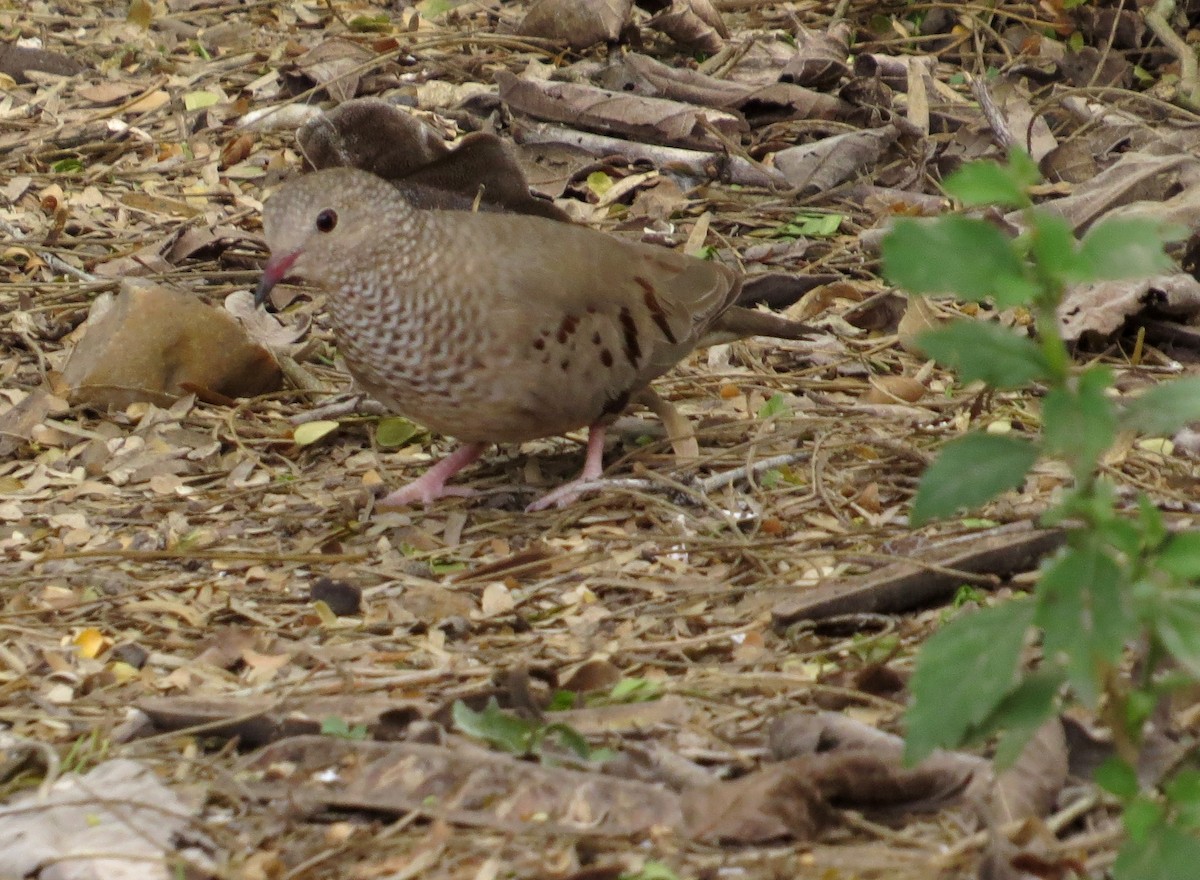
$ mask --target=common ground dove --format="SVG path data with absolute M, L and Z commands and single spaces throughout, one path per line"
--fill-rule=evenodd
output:
M 397 506 L 471 492 L 446 485 L 448 479 L 479 457 L 489 442 L 520 442 L 589 427 L 586 464 L 580 477 L 533 503 L 530 510 L 565 504 L 577 497 L 580 486 L 601 476 L 605 426 L 651 383 L 699 345 L 757 334 L 797 339 L 810 329 L 770 313 L 738 307 L 741 277 L 724 266 L 583 227 L 532 216 L 416 209 L 387 181 L 358 169 L 336 168 L 305 175 L 286 183 L 265 205 L 263 223 L 271 253 L 256 295 L 259 304 L 283 277 L 299 277 L 325 289 L 340 351 L 351 373 L 368 393 L 406 417 L 465 443 L 418 479 L 383 498 L 382 505 Z

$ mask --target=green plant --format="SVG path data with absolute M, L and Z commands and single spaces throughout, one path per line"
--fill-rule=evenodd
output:
M 961 378 L 1006 391 L 1035 385 L 1044 390 L 1040 437 L 972 433 L 948 442 L 923 477 L 910 516 L 915 525 L 983 504 L 1005 490 L 1020 486 L 1038 458 L 1057 458 L 1069 467 L 1071 479 L 1042 521 L 1066 528 L 1066 546 L 1043 565 L 1033 594 L 959 616 L 928 640 L 917 659 L 908 722 L 907 757 L 915 762 L 938 747 L 952 747 L 997 735 L 997 762 L 1013 761 L 1028 737 L 1069 699 L 1098 712 L 1112 732 L 1116 753 L 1096 779 L 1124 805 L 1125 842 L 1112 873 L 1119 880 L 1167 880 L 1191 875 L 1200 859 L 1200 773 L 1185 768 L 1152 787 L 1139 784 L 1136 773 L 1150 711 L 1171 690 L 1196 686 L 1200 671 L 1200 532 L 1171 533 L 1147 496 L 1122 506 L 1113 485 L 1100 475 L 1100 460 L 1122 431 L 1165 434 L 1200 417 L 1200 378 L 1162 383 L 1124 406 L 1112 396 L 1113 374 L 1105 365 L 1073 366 L 1055 315 L 1067 283 L 1150 275 L 1171 266 L 1162 245 L 1170 233 L 1150 221 L 1112 219 L 1096 223 L 1080 242 L 1064 220 L 1032 206 L 1026 190 L 1038 177 L 1030 157 L 1016 152 L 1007 165 L 969 164 L 945 182 L 946 191 L 968 206 L 990 204 L 1022 209 L 1027 232 L 1013 240 L 985 220 L 955 215 L 924 221 L 900 219 L 882 245 L 885 275 L 914 295 L 952 293 L 962 299 L 1030 310 L 1038 339 L 982 321 L 959 321 L 924 335 L 918 342 L 929 355 L 958 371 Z M 1040 636 L 1040 662 L 1027 669 L 1032 633 Z
M 369 736 L 369 731 L 365 724 L 357 724 L 352 726 L 344 719 L 338 716 L 327 716 L 322 720 L 320 730 L 323 735 L 355 741 L 366 740 Z
M 452 706 L 452 717 L 456 728 L 462 733 L 475 737 L 503 750 L 519 756 L 536 756 L 544 760 L 553 756 L 546 744 L 553 743 L 582 760 L 601 761 L 613 757 L 611 750 L 592 748 L 578 731 L 568 725 L 560 723 L 547 723 L 526 719 L 504 712 L 493 697 L 483 710 L 477 712 L 460 700 Z

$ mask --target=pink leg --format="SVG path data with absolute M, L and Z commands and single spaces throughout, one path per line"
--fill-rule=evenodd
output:
M 578 478 L 565 484 L 536 500 L 526 508 L 526 512 L 538 511 L 554 506 L 561 508 L 570 505 L 582 494 L 580 486 L 599 480 L 603 471 L 603 456 L 606 425 L 595 424 L 590 427 L 585 464 L 582 472 Z
M 397 507 L 406 506 L 418 501 L 428 504 L 442 497 L 449 496 L 467 497 L 474 494 L 474 490 L 467 487 L 445 487 L 446 481 L 480 457 L 485 448 L 484 444 L 463 444 L 451 454 L 428 469 L 421 477 L 394 491 L 379 501 L 379 507 Z

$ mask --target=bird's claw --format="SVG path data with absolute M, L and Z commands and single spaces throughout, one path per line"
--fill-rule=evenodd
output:
M 602 482 L 594 479 L 576 479 L 565 484 L 533 501 L 525 509 L 526 513 L 545 510 L 551 507 L 564 508 L 572 504 L 587 492 L 597 490 L 602 487 Z
M 468 487 L 437 485 L 432 482 L 423 485 L 423 477 L 412 482 L 388 494 L 377 502 L 376 506 L 381 508 L 406 507 L 419 502 L 424 505 L 428 505 L 443 497 L 470 497 L 476 494 L 476 490 Z

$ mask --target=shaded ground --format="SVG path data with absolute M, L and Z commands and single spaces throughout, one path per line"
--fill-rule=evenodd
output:
M 923 211 L 942 166 L 997 150 L 962 75 L 1028 66 L 1014 88 L 1028 108 L 1032 85 L 1088 96 L 1165 128 L 1183 114 L 1125 90 L 1136 83 L 1162 90 L 1173 56 L 1157 49 L 1135 15 L 1087 8 L 1049 20 L 1043 8 L 1013 4 L 1000 11 L 929 8 L 922 37 L 911 9 L 843 8 L 858 55 L 928 58 L 931 88 L 914 123 L 915 92 L 876 95 L 881 80 L 847 73 L 815 91 L 840 95 L 855 112 L 818 121 L 771 108 L 726 141 L 756 161 L 797 143 L 904 122 L 879 153 L 818 192 L 693 180 L 657 225 L 666 243 L 710 246 L 719 259 L 757 269 L 834 273 L 845 279 L 797 307 L 830 336 L 801 344 L 752 340 L 693 357 L 657 386 L 697 424 L 701 460 L 679 463 L 652 418 L 625 420 L 606 458 L 608 474 L 637 478 L 557 512 L 522 514 L 522 505 L 575 472 L 583 449 L 560 438 L 490 453 L 465 475 L 483 494 L 408 512 L 373 510 L 372 490 L 407 479 L 449 446 L 425 436 L 397 451 L 379 446 L 375 417 L 347 417 L 318 443 L 296 445 L 290 420 L 324 398 L 290 390 L 226 406 L 189 397 L 167 409 L 142 402 L 106 415 L 48 400 L 42 412 L 0 436 L 0 718 L 11 735 L 46 746 L 72 771 L 116 755 L 144 760 L 198 804 L 195 827 L 211 838 L 224 877 L 615 876 L 654 858 L 684 876 L 928 877 L 973 875 L 981 840 L 961 808 L 907 817 L 890 826 L 845 813 L 809 840 L 723 847 L 674 835 L 535 833 L 535 821 L 428 821 L 418 812 L 342 810 L 257 790 L 237 771 L 244 756 L 224 739 L 190 731 L 122 741 L 131 708 L 152 698 L 191 698 L 176 723 L 212 721 L 312 697 L 354 697 L 319 716 L 376 723 L 384 706 L 425 717 L 406 737 L 445 744 L 449 707 L 460 697 L 482 710 L 488 696 L 531 713 L 582 668 L 605 689 L 618 678 L 674 702 L 632 711 L 607 727 L 591 715 L 572 720 L 594 743 L 641 756 L 636 773 L 655 781 L 746 773 L 771 757 L 766 730 L 793 709 L 819 706 L 897 732 L 912 653 L 943 614 L 941 607 L 825 625 L 778 625 L 778 609 L 807 590 L 924 553 L 931 538 L 908 531 L 904 516 L 922 467 L 940 440 L 982 423 L 1013 431 L 1037 430 L 1037 401 L 1021 395 L 984 396 L 904 350 L 903 308 L 877 277 L 875 228 L 890 213 Z M 11 241 L 0 254 L 0 417 L 40 389 L 63 393 L 57 377 L 93 297 L 133 274 L 192 291 L 213 303 L 257 283 L 259 214 L 264 191 L 300 169 L 294 125 L 246 127 L 247 114 L 286 102 L 277 73 L 375 9 L 353 4 L 172 4 L 150 10 L 149 28 L 125 20 L 127 4 L 59 1 L 0 8 L 5 37 L 28 37 L 87 66 L 77 79 L 38 78 L 0 98 L 0 213 Z M 334 69 L 335 89 L 405 98 L 441 130 L 507 121 L 497 101 L 451 112 L 478 82 L 490 88 L 496 71 L 579 61 L 550 42 L 502 35 L 520 20 L 521 4 L 470 4 L 405 33 L 413 12 L 391 9 L 393 27 L 354 35 L 364 59 Z M 1185 457 L 1131 442 L 1106 462 L 1111 477 L 1179 510 L 1196 490 L 1195 466 Z M 720 3 L 732 42 L 830 25 L 828 12 L 787 4 Z M 632 236 L 655 224 L 604 204 L 603 183 L 652 169 L 610 161 L 585 170 L 569 191 L 584 218 Z M 284 320 L 315 317 L 314 344 L 297 356 L 308 375 L 335 391 L 348 388 L 315 299 L 301 294 Z M 1116 840 L 1107 813 L 1099 807 L 1070 816 L 1070 857 L 1102 867 Z M 1067 476 L 1050 466 L 986 513 L 995 522 L 1030 520 Z M 1134 367 L 1116 343 L 1102 350 L 1131 390 L 1179 366 L 1151 345 Z M 643 51 L 679 67 L 696 54 L 639 25 Z M 1073 40 L 1098 55 L 1060 66 L 1050 48 Z M 294 78 L 299 103 L 331 104 L 309 79 Z M 333 615 L 339 590 L 363 595 L 359 614 Z M 1064 144 L 1092 125 L 1050 116 Z M 40 769 L 12 770 L 9 791 L 40 779 Z M 754 474 L 747 466 L 775 455 L 787 458 Z M 702 481 L 743 468 L 727 485 Z M 941 537 L 979 524 L 941 525 Z

